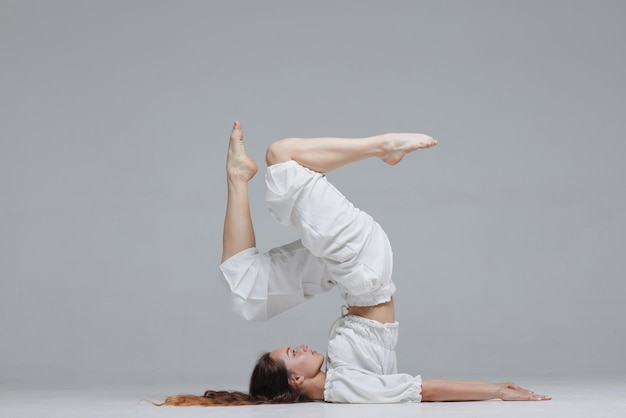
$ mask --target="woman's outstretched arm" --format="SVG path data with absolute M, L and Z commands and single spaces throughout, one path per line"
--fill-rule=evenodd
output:
M 426 402 L 447 401 L 474 401 L 494 399 L 521 401 L 531 401 L 550 400 L 550 396 L 537 394 L 527 389 L 522 388 L 510 382 L 502 383 L 492 383 L 477 381 L 462 381 L 438 379 L 425 379 L 422 383 L 422 401 Z

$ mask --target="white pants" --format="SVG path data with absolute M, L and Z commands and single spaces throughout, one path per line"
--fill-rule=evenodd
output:
M 337 284 L 343 298 L 352 306 L 370 306 L 389 301 L 396 289 L 391 279 L 392 269 L 392 250 L 386 235 L 380 226 L 366 213 L 354 207 L 327 179 L 325 175 L 308 169 L 293 161 L 289 161 L 268 167 L 266 175 L 266 201 L 271 214 L 278 223 L 295 227 L 301 233 L 301 240 L 273 249 L 261 255 L 256 248 L 247 249 L 226 260 L 220 267 L 231 289 L 233 309 L 247 319 L 265 320 L 300 303 L 318 293 L 327 291 Z

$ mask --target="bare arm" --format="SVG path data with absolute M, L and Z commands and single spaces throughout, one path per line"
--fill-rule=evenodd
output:
M 473 401 L 495 399 L 525 401 L 530 401 L 549 400 L 551 397 L 544 395 L 537 394 L 527 389 L 522 388 L 510 382 L 502 383 L 492 383 L 477 381 L 463 381 L 436 379 L 425 379 L 422 383 L 422 400 L 426 402 L 433 401 Z

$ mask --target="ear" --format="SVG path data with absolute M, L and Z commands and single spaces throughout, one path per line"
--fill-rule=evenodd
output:
M 296 390 L 304 381 L 304 377 L 301 375 L 296 374 L 292 374 L 289 378 L 288 381 L 289 385 L 295 388 Z

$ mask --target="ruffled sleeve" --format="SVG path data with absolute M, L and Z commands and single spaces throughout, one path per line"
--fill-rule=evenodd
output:
M 407 374 L 395 374 L 379 375 L 367 371 L 345 367 L 338 367 L 327 372 L 324 396 L 325 401 L 340 403 L 388 403 L 421 402 L 421 377 Z

